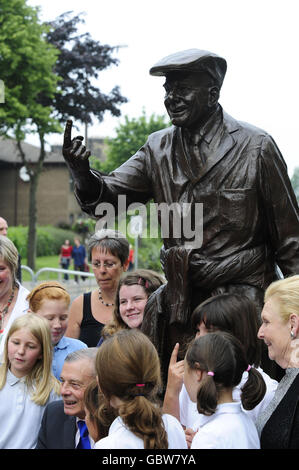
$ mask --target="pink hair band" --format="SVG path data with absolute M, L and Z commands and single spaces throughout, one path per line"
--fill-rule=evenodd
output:
M 248 372 L 249 372 L 251 368 L 251 364 L 250 366 L 249 364 L 246 370 Z
M 143 387 L 146 385 L 144 384 L 136 384 L 137 387 Z
M 210 371 L 209 372 L 208 370 L 207 375 L 212 376 L 214 376 L 214 372 Z

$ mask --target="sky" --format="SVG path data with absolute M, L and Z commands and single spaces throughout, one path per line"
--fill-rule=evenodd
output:
M 113 55 L 119 59 L 119 66 L 113 66 L 99 75 L 98 84 L 103 92 L 108 93 L 117 84 L 123 96 L 128 99 L 128 103 L 121 105 L 121 117 L 113 117 L 106 111 L 102 124 L 95 122 L 88 132 L 89 137 L 114 137 L 116 127 L 123 122 L 125 114 L 130 118 L 139 118 L 144 110 L 147 116 L 154 114 L 167 116 L 163 101 L 163 77 L 149 76 L 149 68 L 162 58 L 172 53 L 191 48 L 205 49 L 223 56 L 227 61 L 228 68 L 221 92 L 219 101 L 226 112 L 238 120 L 245 121 L 267 131 L 275 140 L 287 164 L 289 175 L 292 176 L 295 167 L 299 165 L 299 154 L 297 142 L 299 134 L 298 123 L 299 96 L 298 91 L 299 66 L 298 53 L 299 36 L 298 21 L 298 0 L 212 0 L 112 0 L 26 0 L 30 6 L 40 6 L 40 20 L 48 21 L 67 11 L 72 11 L 76 14 L 84 13 L 85 23 L 81 31 L 88 31 L 95 40 L 111 46 L 123 46 Z M 62 135 L 54 134 L 47 139 L 49 144 L 62 144 Z M 32 137 L 26 141 L 37 144 Z M 84 135 L 82 126 L 79 132 Z

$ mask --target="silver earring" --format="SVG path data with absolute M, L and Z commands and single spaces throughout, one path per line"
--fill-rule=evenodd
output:
M 291 335 L 291 339 L 294 339 L 295 337 L 293 330 L 291 330 L 290 335 Z

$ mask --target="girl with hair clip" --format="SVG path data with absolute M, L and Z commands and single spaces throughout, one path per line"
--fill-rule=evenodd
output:
M 260 449 L 260 444 L 258 434 L 254 423 L 243 410 L 240 402 L 233 402 L 233 388 L 240 383 L 244 371 L 248 371 L 248 377 L 241 391 L 241 401 L 244 409 L 252 409 L 263 398 L 265 391 L 265 383 L 260 373 L 248 364 L 243 347 L 239 340 L 231 334 L 224 332 L 215 332 L 196 339 L 192 342 L 187 351 L 185 359 L 184 382 L 189 396 L 192 401 L 197 403 L 199 417 L 193 427 L 196 432 L 191 445 L 191 449 Z
M 193 312 L 191 318 L 191 325 L 198 338 L 216 331 L 225 331 L 230 333 L 239 339 L 244 348 L 248 364 L 258 369 L 266 383 L 266 392 L 262 401 L 252 409 L 246 411 L 255 424 L 260 413 L 268 406 L 274 395 L 278 382 L 267 375 L 260 367 L 261 357 L 261 347 L 262 343 L 257 336 L 260 322 L 259 322 L 255 305 L 249 298 L 235 294 L 224 293 L 211 297 L 196 307 Z M 172 414 L 178 418 L 183 426 L 191 429 L 193 424 L 198 417 L 196 406 L 190 399 L 183 383 L 184 361 L 176 361 L 176 352 L 179 345 L 175 348 L 170 362 L 167 387 L 163 407 L 164 411 Z M 242 386 L 246 381 L 249 373 L 245 371 L 242 376 L 240 383 L 233 389 L 233 396 L 234 400 L 239 400 Z
M 67 355 L 72 352 L 80 349 L 87 348 L 87 345 L 78 339 L 66 337 L 65 334 L 68 324 L 70 296 L 66 289 L 59 283 L 55 281 L 48 281 L 40 284 L 31 291 L 27 297 L 29 304 L 29 311 L 37 314 L 43 317 L 48 321 L 50 328 L 53 351 L 52 370 L 55 377 L 59 380 L 64 361 Z
M 164 282 L 163 277 L 154 271 L 146 269 L 139 269 L 124 275 L 123 275 L 119 282 L 116 293 L 115 304 L 112 319 L 102 330 L 102 336 L 98 344 L 99 347 L 106 338 L 112 335 L 117 331 L 124 328 L 140 328 L 142 323 L 144 311 L 149 296 L 159 288 Z
M 150 339 L 137 329 L 122 329 L 104 341 L 98 351 L 96 359 L 96 371 L 99 388 L 103 394 L 108 405 L 113 408 L 118 416 L 111 424 L 108 436 L 98 441 L 93 448 L 100 449 L 186 449 L 187 445 L 183 429 L 177 419 L 170 415 L 163 414 L 158 402 L 157 394 L 161 385 L 160 361 L 156 350 Z
M 27 313 L 14 321 L 7 335 L 4 350 L 3 363 L 0 367 L 0 449 L 30 449 L 35 448 L 44 410 L 47 404 L 60 398 L 60 384 L 51 372 L 52 356 L 51 337 L 48 322 L 36 314 Z

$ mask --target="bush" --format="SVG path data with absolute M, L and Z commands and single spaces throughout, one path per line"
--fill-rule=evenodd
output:
M 37 256 L 44 256 L 59 255 L 61 246 L 64 243 L 65 239 L 69 239 L 72 245 L 73 241 L 77 234 L 70 230 L 66 230 L 48 225 L 50 226 L 37 226 Z M 8 237 L 12 240 L 23 259 L 27 259 L 27 249 L 28 227 L 20 226 L 14 227 L 10 226 L 8 230 Z

